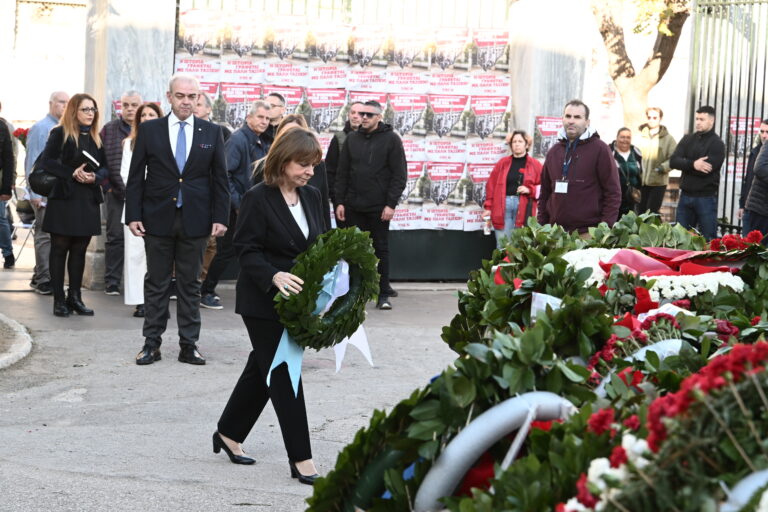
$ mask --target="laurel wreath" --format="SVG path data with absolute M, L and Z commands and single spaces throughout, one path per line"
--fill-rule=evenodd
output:
M 354 227 L 332 230 L 319 236 L 306 251 L 298 256 L 291 273 L 302 278 L 304 283 L 302 292 L 286 297 L 279 293 L 275 297 L 275 307 L 282 323 L 299 346 L 318 350 L 333 346 L 354 333 L 365 319 L 365 304 L 379 294 L 378 260 L 375 255 L 369 233 Z M 324 276 L 343 258 L 349 265 L 349 292 L 336 300 L 326 314 L 313 314 Z

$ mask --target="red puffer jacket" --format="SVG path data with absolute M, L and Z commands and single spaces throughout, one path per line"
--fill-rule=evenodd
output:
M 508 156 L 499 160 L 494 167 L 486 185 L 486 199 L 484 203 L 484 209 L 491 211 L 491 221 L 494 229 L 503 229 L 506 198 L 506 182 L 513 156 Z M 515 227 L 520 227 L 524 225 L 528 216 L 536 216 L 538 192 L 541 179 L 542 164 L 537 160 L 526 154 L 526 166 L 521 170 L 523 174 L 523 180 L 522 185 L 530 190 L 531 194 L 521 195 L 515 222 Z

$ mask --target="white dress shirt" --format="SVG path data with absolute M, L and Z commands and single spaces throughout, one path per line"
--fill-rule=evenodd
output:
M 176 145 L 178 137 L 179 125 L 180 121 L 173 112 L 171 112 L 168 119 L 169 129 L 169 139 L 174 157 L 176 156 Z M 184 128 L 186 140 L 186 159 L 188 159 L 192 146 L 192 142 L 194 130 L 194 116 L 192 115 L 185 120 L 186 124 Z

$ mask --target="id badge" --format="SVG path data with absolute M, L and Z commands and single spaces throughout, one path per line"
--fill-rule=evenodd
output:
M 555 193 L 562 194 L 566 194 L 568 190 L 568 182 L 564 181 L 557 181 L 555 187 Z

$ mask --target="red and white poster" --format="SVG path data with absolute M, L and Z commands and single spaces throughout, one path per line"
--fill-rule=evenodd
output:
M 426 56 L 427 48 L 430 42 L 427 33 L 415 31 L 410 27 L 397 26 L 392 36 L 393 47 L 391 60 L 402 69 L 417 64 L 427 68 Z
M 401 138 L 407 162 L 416 161 L 423 161 L 427 160 L 426 146 L 426 142 L 424 138 L 405 135 Z
M 325 22 L 321 25 L 318 20 L 318 26 L 312 28 L 310 32 L 314 40 L 314 44 L 311 44 L 309 50 L 312 55 L 320 60 L 324 63 L 329 63 L 335 60 L 339 54 L 346 53 L 347 45 L 351 30 L 351 27 L 347 25 L 336 25 Z
M 500 125 L 506 112 L 510 97 L 506 96 L 501 97 L 497 96 L 472 96 L 471 101 L 471 108 L 474 114 L 474 132 L 483 139 L 490 136 Z
M 474 31 L 474 42 L 477 49 L 476 64 L 485 71 L 495 68 L 497 64 L 506 63 L 505 55 L 507 51 L 509 40 L 509 33 L 507 30 L 493 29 L 480 29 Z
M 464 222 L 463 231 L 478 231 L 483 229 L 486 221 L 482 218 L 483 208 L 476 206 L 471 206 L 464 209 Z
M 511 78 L 507 75 L 488 73 L 473 73 L 471 76 L 470 88 L 471 86 L 472 95 L 487 96 L 508 97 L 511 93 Z
M 536 116 L 535 121 L 535 129 L 532 156 L 539 158 L 544 158 L 549 150 L 557 141 L 558 134 L 562 127 L 562 118 L 558 117 L 544 116 Z
M 221 82 L 221 62 L 219 59 L 204 57 L 206 58 L 182 57 L 177 54 L 176 65 L 176 72 L 181 73 L 186 73 L 195 76 L 198 80 L 208 82 Z
M 309 126 L 318 132 L 324 132 L 335 121 L 346 102 L 346 89 L 316 89 L 306 88 L 306 94 L 307 102 L 311 109 Z
M 761 122 L 761 118 L 757 117 L 741 117 L 731 116 L 729 119 L 729 131 L 731 135 L 728 139 L 728 152 L 734 155 L 738 158 L 748 155 L 755 141 L 751 140 L 759 133 L 759 129 Z
M 220 44 L 217 36 L 222 23 L 222 12 L 220 11 L 197 9 L 191 9 L 179 13 L 179 39 L 178 44 L 186 50 L 186 54 L 193 56 L 203 53 L 205 48 L 217 48 Z
M 239 58 L 247 58 L 255 48 L 263 48 L 264 43 L 265 29 L 262 12 L 254 10 L 247 11 L 243 10 L 232 11 L 228 13 L 226 22 L 229 28 L 229 37 L 225 42 L 225 50 L 228 49 L 235 53 Z M 238 81 L 234 79 L 228 81 Z
M 302 16 L 277 16 L 270 21 L 267 32 L 269 41 L 269 49 L 281 60 L 285 60 L 294 54 L 294 52 L 304 50 L 304 44 L 306 40 L 308 28 L 305 23 L 306 18 Z
M 468 95 L 439 95 L 433 94 L 429 96 L 429 102 L 433 112 L 432 123 L 432 131 L 436 133 L 439 137 L 450 135 L 453 128 L 460 120 L 467 106 Z
M 738 159 L 735 161 L 729 159 L 726 169 L 726 176 L 729 181 L 733 175 L 737 181 L 743 180 L 745 172 L 745 164 L 742 159 Z M 725 178 L 723 177 L 721 181 Z
M 428 92 L 432 94 L 460 94 L 462 95 L 471 93 L 471 75 L 466 73 L 458 73 L 442 72 L 438 70 L 429 74 L 429 88 Z
M 398 207 L 395 211 L 393 218 L 390 222 L 390 230 L 416 230 L 425 228 L 423 221 L 423 210 L 421 206 L 416 206 L 404 205 Z
M 483 139 L 473 138 L 467 140 L 467 162 L 474 164 L 495 164 L 499 160 L 508 154 L 508 147 L 504 140 L 494 139 Z
M 286 113 L 294 113 L 299 104 L 302 102 L 303 96 L 303 88 L 299 87 L 293 87 L 273 85 L 263 85 L 263 95 L 265 97 L 271 93 L 279 93 L 286 99 Z
M 459 67 L 463 67 L 467 65 L 467 49 L 469 42 L 469 33 L 467 28 L 441 28 L 435 31 L 435 48 L 434 52 L 431 56 L 432 65 L 444 70 L 455 66 Z
M 382 51 L 388 35 L 381 25 L 355 26 L 352 31 L 352 42 L 353 52 L 351 56 L 351 62 L 363 67 L 367 67 L 371 65 L 375 59 L 382 59 Z
M 252 106 L 253 102 L 261 98 L 261 86 L 257 84 L 225 83 L 221 83 L 221 93 L 226 102 L 226 107 L 225 120 L 235 129 L 240 128 L 245 123 L 245 119 Z
M 309 77 L 309 70 L 307 64 L 301 64 L 288 60 L 284 60 L 273 58 L 265 61 L 265 83 L 300 87 L 307 86 Z
M 210 97 L 215 99 L 217 97 L 220 83 L 216 82 L 202 82 L 201 80 L 200 84 L 201 90 L 209 95 Z
M 423 224 L 424 228 L 429 229 L 464 230 L 464 209 L 447 206 L 425 206 L 423 209 Z
M 419 205 L 423 204 L 424 200 L 428 198 L 429 192 L 428 179 L 423 175 L 425 170 L 425 162 L 421 161 L 407 161 L 407 177 L 406 186 L 399 201 L 402 204 Z
M 462 163 L 466 161 L 466 141 L 462 139 L 442 138 L 435 136 L 428 136 L 426 139 L 426 148 L 428 160 L 435 162 L 460 162 Z
M 350 103 L 358 101 L 364 103 L 371 100 L 376 101 L 381 104 L 383 108 L 386 108 L 387 102 L 387 93 L 385 92 L 366 91 L 356 90 L 349 90 L 349 99 Z
M 493 164 L 468 164 L 469 174 L 473 183 L 472 201 L 480 207 L 482 207 L 486 198 L 486 185 L 494 166 Z M 483 228 L 480 225 L 478 229 Z
M 427 104 L 427 98 L 426 94 L 389 94 L 389 103 L 394 112 L 393 128 L 402 135 L 406 134 L 412 131 L 417 124 L 421 121 Z
M 428 73 L 417 71 L 389 70 L 386 75 L 387 83 L 387 91 L 391 93 L 404 93 L 427 94 L 429 87 L 429 77 Z
M 328 149 L 328 148 L 334 136 L 334 133 L 320 133 L 316 134 L 321 146 L 324 159 Z
M 464 171 L 464 162 L 427 162 L 427 173 L 431 182 L 429 199 L 436 204 L 439 205 L 446 202 L 450 194 L 456 186 Z
M 221 80 L 225 82 L 236 83 L 263 83 L 265 79 L 265 65 L 263 61 L 248 59 L 231 59 L 227 58 L 222 60 L 221 73 Z
M 379 68 L 347 68 L 347 89 L 357 91 L 387 91 L 387 85 L 386 70 Z
M 309 63 L 308 70 L 308 83 L 315 88 L 347 88 L 347 71 L 346 67 L 333 64 L 329 64 L 321 62 Z

